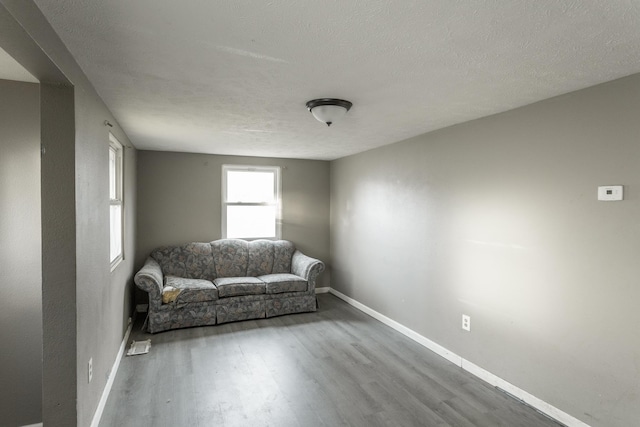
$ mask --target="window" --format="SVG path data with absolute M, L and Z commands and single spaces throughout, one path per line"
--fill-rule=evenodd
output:
M 266 238 L 280 238 L 280 213 L 281 209 L 280 192 L 280 167 L 262 167 L 227 165 L 223 165 L 222 175 L 222 238 L 243 238 L 247 239 Z
M 123 147 L 114 136 L 110 134 L 109 155 L 109 187 L 110 209 L 110 255 L 111 269 L 113 270 L 123 258 Z

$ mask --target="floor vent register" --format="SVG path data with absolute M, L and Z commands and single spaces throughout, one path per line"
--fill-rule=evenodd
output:
M 129 356 L 139 355 L 148 353 L 151 347 L 151 340 L 149 339 L 144 341 L 132 341 L 131 345 L 126 354 Z

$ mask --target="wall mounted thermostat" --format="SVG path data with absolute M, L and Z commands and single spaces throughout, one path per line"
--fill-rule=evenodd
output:
M 623 200 L 623 186 L 619 185 L 620 186 L 598 186 L 598 200 L 603 201 L 618 201 Z

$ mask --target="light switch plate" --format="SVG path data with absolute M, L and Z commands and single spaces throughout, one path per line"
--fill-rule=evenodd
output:
M 623 185 L 618 185 L 616 186 L 598 186 L 598 200 L 603 201 L 618 201 L 623 200 Z

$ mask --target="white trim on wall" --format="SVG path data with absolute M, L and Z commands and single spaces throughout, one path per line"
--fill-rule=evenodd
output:
M 315 288 L 315 294 L 320 294 L 329 293 L 331 289 L 330 287 L 319 287 Z
M 130 321 L 130 322 L 117 354 L 115 361 L 110 373 L 97 408 L 91 423 L 91 427 L 98 427 L 116 376 L 122 358 L 134 323 L 135 318 Z
M 330 288 L 317 288 L 315 293 L 325 293 L 317 291 L 327 289 L 332 294 L 368 315 L 392 328 L 477 377 L 486 382 L 507 392 L 544 414 L 568 427 L 591 427 L 569 414 L 538 398 L 484 369 L 412 330 L 350 297 L 334 289 Z
M 265 239 L 282 239 L 282 168 L 278 166 L 250 165 L 222 164 L 222 176 L 221 180 L 222 186 L 221 192 L 222 196 L 221 205 L 222 209 L 221 214 L 221 238 L 229 238 L 228 231 L 227 215 L 229 206 L 271 206 L 275 207 L 275 236 L 256 236 L 246 235 L 232 236 L 232 238 L 239 238 L 249 240 L 264 238 Z M 255 172 L 260 172 L 273 174 L 274 180 L 273 193 L 274 201 L 256 201 L 228 200 L 228 172 L 244 172 L 248 173 Z

